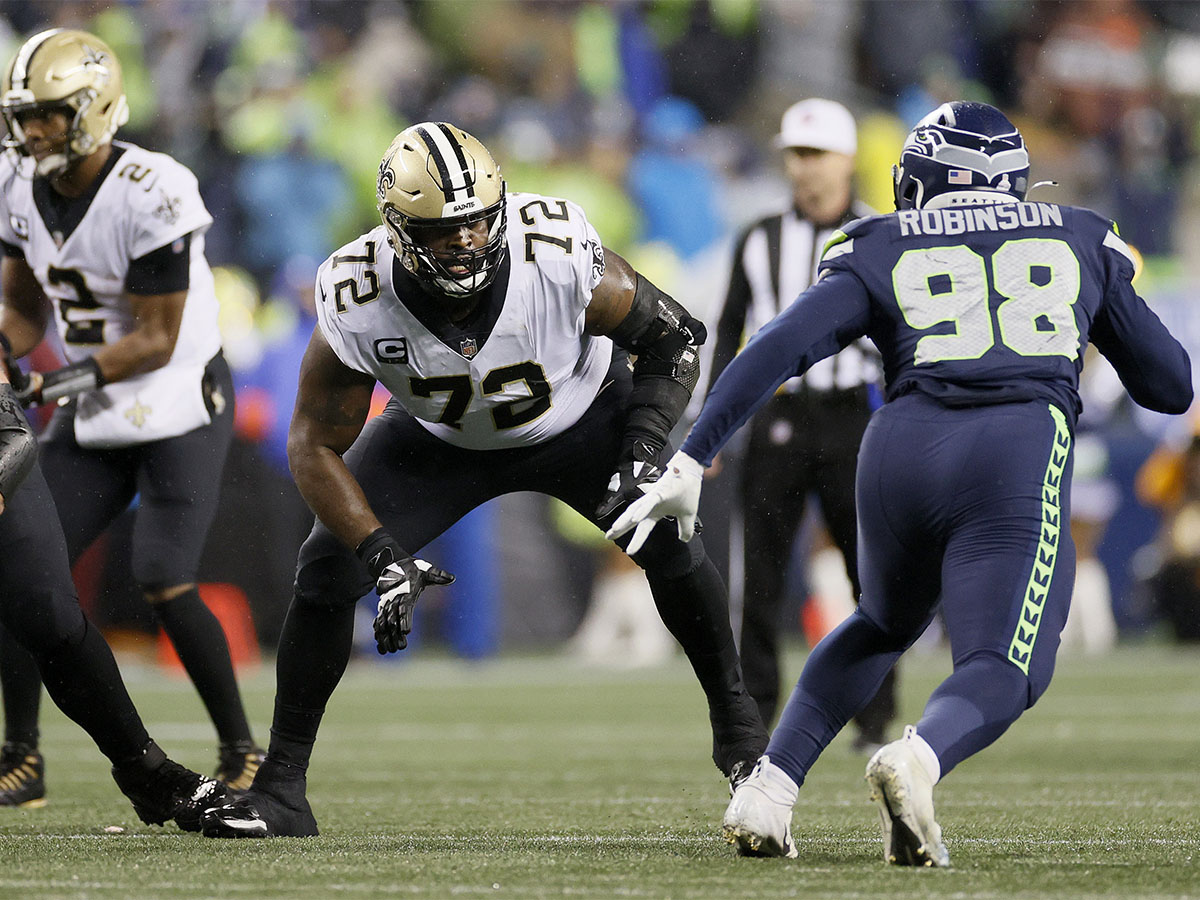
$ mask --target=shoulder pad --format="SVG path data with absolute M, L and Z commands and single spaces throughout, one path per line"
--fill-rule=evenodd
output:
M 887 220 L 887 215 L 871 215 L 845 224 L 833 233 L 826 243 L 822 253 L 821 261 L 826 262 L 853 252 L 855 240 L 863 238 Z

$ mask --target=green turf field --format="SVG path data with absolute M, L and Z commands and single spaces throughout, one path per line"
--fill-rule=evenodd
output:
M 947 871 L 897 869 L 883 864 L 874 808 L 866 799 L 862 759 L 852 756 L 845 737 L 832 744 L 802 791 L 794 823 L 801 856 L 795 861 L 738 859 L 718 835 L 727 789 L 708 757 L 708 732 L 701 696 L 682 659 L 664 668 L 626 673 L 590 670 L 550 657 L 521 657 L 470 665 L 427 655 L 402 664 L 355 665 L 330 705 L 311 773 L 310 797 L 324 834 L 318 839 L 220 842 L 140 824 L 108 778 L 106 765 L 85 737 L 47 702 L 43 725 L 51 803 L 42 810 L 0 810 L 0 898 L 318 897 L 697 898 L 803 897 L 1200 898 L 1200 653 L 1142 645 L 1099 660 L 1064 659 L 1048 696 L 993 748 L 956 770 L 934 795 L 955 868 Z M 131 690 L 158 741 L 183 763 L 208 770 L 215 757 L 209 725 L 188 682 L 126 664 Z M 906 660 L 902 708 L 914 721 L 926 694 L 945 672 L 944 653 Z M 266 738 L 274 674 L 266 667 L 243 682 L 256 731 Z M 108 825 L 125 826 L 123 834 L 105 834 Z

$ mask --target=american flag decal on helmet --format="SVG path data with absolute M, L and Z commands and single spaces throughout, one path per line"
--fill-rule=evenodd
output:
M 947 175 L 947 181 L 949 184 L 964 185 L 968 185 L 972 184 L 973 178 L 971 171 L 959 169 L 949 169 Z

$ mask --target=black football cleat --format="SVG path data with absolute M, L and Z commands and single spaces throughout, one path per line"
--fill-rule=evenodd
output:
M 737 788 L 748 778 L 754 769 L 758 760 L 757 758 L 740 760 L 734 763 L 731 768 L 728 777 L 730 796 L 732 797 Z
M 46 806 L 44 775 L 44 759 L 35 748 L 25 744 L 9 742 L 0 747 L 0 807 L 40 808 Z
M 261 787 L 252 787 L 249 791 L 223 805 L 208 809 L 202 817 L 202 832 L 205 837 L 225 838 L 315 837 L 319 834 L 318 827 L 307 800 L 301 792 L 285 799 Z
M 250 788 L 257 772 L 265 758 L 265 752 L 250 741 L 221 744 L 219 749 L 218 766 L 213 778 L 226 785 L 231 792 L 243 792 Z
M 150 742 L 139 759 L 113 766 L 112 774 L 119 788 L 130 800 L 137 815 L 146 824 L 161 825 L 172 818 L 181 830 L 193 832 L 200 831 L 200 817 L 206 809 L 224 802 L 228 795 L 225 785 L 190 770 L 168 758 L 154 742 Z

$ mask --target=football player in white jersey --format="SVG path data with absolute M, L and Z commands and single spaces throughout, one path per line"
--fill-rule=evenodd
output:
M 72 563 L 139 494 L 133 540 L 133 575 L 184 663 L 213 721 L 220 741 L 218 778 L 236 787 L 247 787 L 262 756 L 251 737 L 221 625 L 199 597 L 195 574 L 216 506 L 222 470 L 232 435 L 233 393 L 230 372 L 221 352 L 213 278 L 204 256 L 204 235 L 211 223 L 192 173 L 171 157 L 112 139 L 128 115 L 118 60 L 101 40 L 84 32 L 54 28 L 23 42 L 4 72 L 0 107 L 9 131 L 0 165 L 0 291 L 0 343 L 12 360 L 25 355 L 55 328 L 68 366 L 45 373 L 33 372 L 17 387 L 24 403 L 58 404 L 42 439 L 42 464 L 62 522 Z M 0 805 L 18 805 L 44 798 L 37 721 L 40 686 L 32 660 L 9 638 L 0 653 L 7 744 L 0 758 Z M 37 777 L 6 778 L 31 756 L 38 760 Z
M 299 553 L 296 590 L 280 641 L 275 715 L 267 758 L 244 798 L 205 813 L 204 832 L 215 837 L 311 836 L 319 830 L 306 798 L 306 771 L 322 713 L 351 655 L 355 601 L 375 587 L 380 598 L 374 633 L 381 654 L 405 648 L 416 602 L 425 586 L 449 584 L 454 576 L 413 555 L 480 503 L 509 492 L 536 491 L 557 497 L 603 527 L 653 478 L 698 377 L 704 326 L 602 244 L 579 207 L 565 199 L 506 193 L 497 165 L 480 141 L 450 124 L 426 122 L 401 132 L 386 151 L 377 178 L 382 225 L 336 252 L 320 269 L 317 286 L 318 324 L 305 355 L 289 438 L 289 459 L 297 485 L 319 520 Z M 715 764 L 735 781 L 767 735 L 755 705 L 743 687 L 722 581 L 701 547 L 679 541 L 672 527 L 663 527 L 635 557 L 647 575 L 659 613 L 683 647 L 708 697 Z M 371 394 L 377 381 L 393 394 L 383 414 L 366 423 Z

